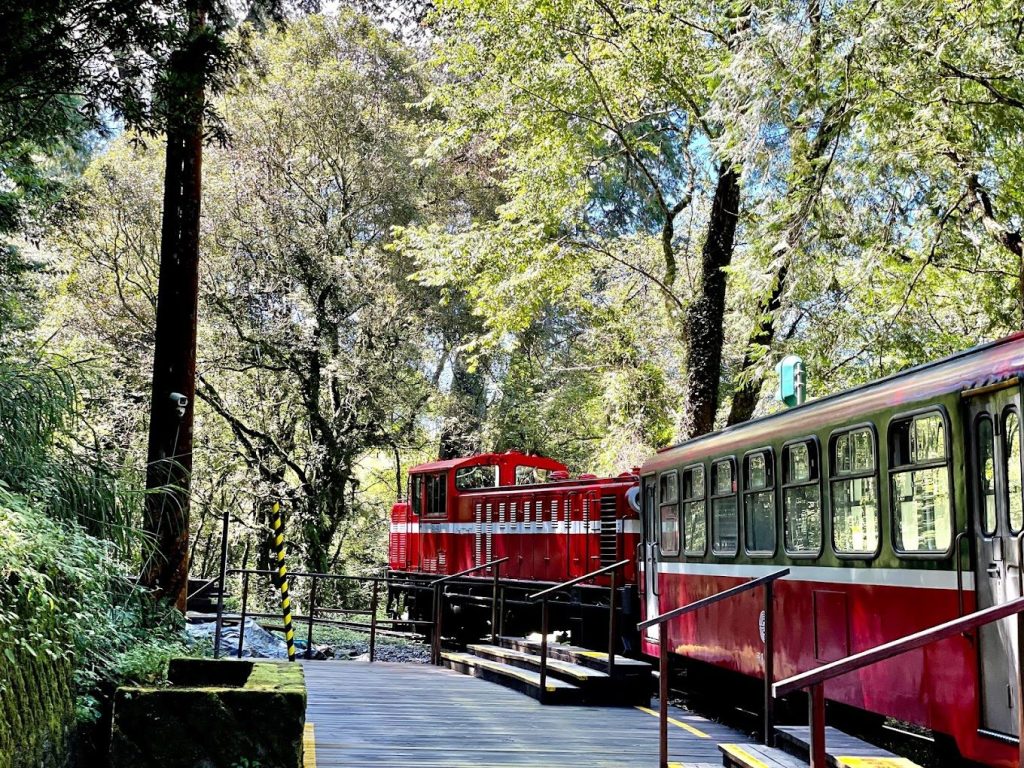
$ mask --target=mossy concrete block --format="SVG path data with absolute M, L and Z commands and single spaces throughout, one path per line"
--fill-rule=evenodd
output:
M 306 692 L 302 666 L 293 663 L 178 659 L 171 662 L 168 687 L 127 687 L 118 689 L 115 697 L 111 749 L 111 768 L 301 768 Z

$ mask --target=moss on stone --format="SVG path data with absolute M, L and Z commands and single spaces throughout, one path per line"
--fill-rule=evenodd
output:
M 0 768 L 60 768 L 69 762 L 70 740 L 74 719 L 74 703 L 70 682 L 71 672 L 70 665 L 65 661 L 32 654 L 20 646 L 5 645 L 0 653 Z
M 173 660 L 169 672 L 170 681 L 186 682 L 186 686 L 119 688 L 115 697 L 111 753 L 112 768 L 231 768 L 245 761 L 266 768 L 300 768 L 302 764 L 302 736 L 305 719 L 305 684 L 301 666 L 287 663 L 192 660 Z M 209 687 L 197 684 L 204 678 L 213 682 Z

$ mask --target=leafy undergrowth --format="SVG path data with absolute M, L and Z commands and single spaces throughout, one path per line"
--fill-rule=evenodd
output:
M 99 724 L 109 713 L 105 704 L 116 685 L 131 682 L 155 682 L 165 676 L 169 657 L 193 652 L 184 646 L 180 614 L 156 606 L 129 580 L 125 565 L 115 558 L 113 545 L 89 535 L 75 522 L 53 520 L 38 506 L 0 481 L 0 656 L 7 673 L 0 675 L 0 700 L 25 695 L 25 686 L 50 699 L 49 709 L 73 714 L 80 725 Z M 70 732 L 72 723 L 36 722 L 24 714 L 18 728 L 0 732 L 0 754 L 21 747 L 26 739 L 34 744 L 34 749 L 58 753 L 63 745 L 51 742 Z M 27 663 L 35 670 L 32 680 L 18 682 Z

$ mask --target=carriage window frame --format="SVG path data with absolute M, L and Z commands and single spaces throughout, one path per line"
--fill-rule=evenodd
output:
M 780 455 L 780 481 L 782 512 L 782 533 L 783 549 L 787 556 L 793 559 L 819 559 L 824 552 L 825 538 L 825 497 L 823 483 L 825 475 L 823 469 L 821 443 L 815 434 L 787 441 L 783 446 Z M 786 490 L 794 488 L 808 487 L 817 485 L 818 494 L 819 516 L 818 524 L 819 532 L 819 545 L 817 550 L 794 550 L 790 548 L 787 536 L 789 512 L 786 502 Z M 788 453 L 791 448 L 799 445 L 807 445 L 809 449 L 809 458 L 813 455 L 818 477 L 805 481 L 790 482 L 787 477 Z
M 656 533 L 655 519 L 657 510 L 657 491 L 658 482 L 656 474 L 652 473 L 641 477 L 640 487 L 641 491 L 641 502 L 642 520 L 641 524 L 645 533 L 645 541 L 652 545 L 657 545 L 658 541 Z M 566 508 L 568 515 L 568 502 Z
M 879 449 L 878 430 L 873 422 L 863 422 L 839 428 L 829 433 L 828 448 L 828 482 L 830 537 L 831 551 L 837 558 L 845 560 L 873 560 L 879 557 L 883 546 L 882 503 L 882 490 L 880 470 L 881 460 Z M 835 494 L 833 488 L 834 482 L 874 477 L 876 484 L 876 529 L 878 533 L 874 551 L 851 551 L 838 549 L 835 542 L 836 524 Z M 837 439 L 843 435 L 855 433 L 866 429 L 871 434 L 874 463 L 874 469 L 869 472 L 851 472 L 847 474 L 839 474 L 837 470 L 835 450 Z
M 682 482 L 680 490 L 680 523 L 682 535 L 682 550 L 685 556 L 702 557 L 706 555 L 708 547 L 708 484 L 709 480 L 707 468 L 703 462 L 689 465 L 682 469 Z M 703 517 L 704 547 L 698 550 L 690 547 L 690 538 L 687 534 L 686 522 L 688 505 L 702 501 L 704 505 Z M 697 469 L 702 470 L 702 485 L 700 489 L 700 495 L 686 496 L 686 474 Z
M 736 455 L 718 457 L 710 462 L 709 492 L 709 517 L 711 528 L 710 546 L 712 554 L 722 557 L 736 557 L 739 552 L 739 541 L 742 533 L 740 528 L 739 483 Z M 733 517 L 736 525 L 736 543 L 731 551 L 716 549 L 714 545 L 717 538 L 717 532 L 716 517 L 714 513 L 714 501 L 721 499 L 726 499 L 730 497 L 735 500 L 735 504 Z M 719 464 L 729 462 L 732 470 L 733 488 L 731 492 L 723 494 L 717 494 L 715 484 L 715 467 Z
M 1024 478 L 1024 416 L 1015 403 L 1004 406 L 999 414 L 999 421 L 1000 433 L 996 437 L 1001 437 L 1002 458 L 1004 477 L 1002 499 L 1004 506 L 1003 518 L 1006 522 L 1007 528 L 1011 536 L 1015 536 L 1024 531 L 1024 523 L 1015 529 L 1011 517 L 1008 454 L 1008 447 L 1006 426 L 1011 414 L 1015 416 L 1018 422 L 1017 431 L 1017 447 L 1022 478 Z
M 971 447 L 973 463 L 971 475 L 971 489 L 979 507 L 978 512 L 981 516 L 979 520 L 980 527 L 983 537 L 988 538 L 995 536 L 998 529 L 999 513 L 999 494 L 995 483 L 996 471 L 996 442 L 997 436 L 995 430 L 997 415 L 985 410 L 977 414 L 973 422 Z M 989 439 L 988 447 L 991 454 L 993 477 L 992 498 L 995 506 L 992 526 L 988 525 L 986 494 L 983 489 L 983 481 L 984 469 L 981 453 L 981 425 L 984 421 L 988 423 Z
M 920 559 L 937 560 L 948 559 L 952 553 L 957 531 L 956 502 L 953 472 L 952 441 L 950 422 L 946 409 L 940 406 L 917 409 L 897 414 L 890 418 L 886 430 L 887 438 L 886 451 L 888 507 L 892 548 L 897 557 L 904 559 Z M 934 469 L 945 465 L 948 484 L 950 515 L 950 541 L 945 550 L 906 550 L 899 547 L 897 533 L 896 497 L 893 487 L 894 475 L 915 470 Z M 938 415 L 942 421 L 944 433 L 944 459 L 913 463 L 895 464 L 892 445 L 894 427 L 906 422 L 913 422 L 932 415 Z
M 742 465 L 743 471 L 742 494 L 743 528 L 743 536 L 744 552 L 748 557 L 761 559 L 774 557 L 778 550 L 778 502 L 776 490 L 778 485 L 776 476 L 775 451 L 769 446 L 765 446 L 748 451 L 743 454 Z M 749 548 L 747 535 L 748 529 L 747 521 L 748 503 L 751 496 L 770 492 L 772 501 L 773 533 L 772 550 L 754 550 Z M 757 488 L 750 488 L 748 483 L 749 459 L 758 454 L 765 454 L 765 486 Z
M 657 475 L 658 510 L 657 521 L 658 547 L 660 554 L 666 557 L 678 557 L 682 549 L 682 533 L 680 476 L 678 470 L 674 469 L 661 472 Z M 664 509 L 674 506 L 676 517 L 676 547 L 672 550 L 665 548 L 663 543 L 664 535 Z M 674 480 L 675 492 L 675 498 L 667 502 L 663 497 L 662 489 L 664 484 L 670 478 Z

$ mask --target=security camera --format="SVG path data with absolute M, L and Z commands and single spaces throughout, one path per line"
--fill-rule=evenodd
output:
M 189 401 L 187 396 L 177 392 L 172 392 L 169 397 L 176 408 L 179 418 L 183 418 Z

